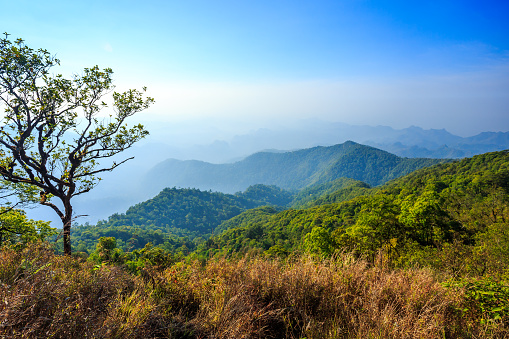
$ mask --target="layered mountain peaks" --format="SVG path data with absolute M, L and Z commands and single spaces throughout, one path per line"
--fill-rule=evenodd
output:
M 286 190 L 299 190 L 314 185 L 333 181 L 342 177 L 346 177 L 365 182 L 372 186 L 376 186 L 420 168 L 447 161 L 439 159 L 403 158 L 375 148 L 350 141 L 328 147 L 320 146 L 299 150 L 279 153 L 269 152 L 258 152 L 234 163 L 222 164 L 215 164 L 199 161 L 181 161 L 173 159 L 165 160 L 154 167 L 144 179 L 145 186 L 156 193 L 165 187 L 189 187 L 231 193 L 242 191 L 255 184 L 275 185 Z

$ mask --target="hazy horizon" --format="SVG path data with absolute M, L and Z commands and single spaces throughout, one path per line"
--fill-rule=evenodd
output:
M 399 129 L 414 125 L 427 129 L 444 129 L 461 136 L 470 136 L 485 131 L 509 131 L 509 22 L 507 18 L 509 4 L 497 1 L 474 2 L 457 0 L 439 3 L 408 3 L 397 1 L 374 2 L 361 0 L 297 2 L 288 1 L 244 3 L 224 0 L 212 2 L 201 0 L 181 2 L 167 1 L 78 2 L 54 1 L 40 2 L 23 0 L 19 2 L 6 2 L 0 15 L 1 29 L 15 38 L 23 38 L 30 47 L 46 49 L 62 61 L 54 71 L 69 76 L 93 65 L 113 68 L 118 90 L 148 86 L 148 93 L 156 99 L 156 104 L 130 121 L 162 121 L 169 124 L 209 124 L 227 130 L 230 125 L 244 130 L 290 124 L 292 120 L 312 118 L 356 125 L 384 125 Z

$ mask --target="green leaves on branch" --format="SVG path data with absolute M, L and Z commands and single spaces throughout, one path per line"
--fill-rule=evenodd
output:
M 27 243 L 45 240 L 47 238 L 58 233 L 56 229 L 50 227 L 50 222 L 36 221 L 27 218 L 25 213 L 21 210 L 2 207 L 0 210 L 0 245 L 12 244 L 23 245 Z
M 97 66 L 85 69 L 83 75 L 76 75 L 71 79 L 65 79 L 62 75 L 50 76 L 49 69 L 59 63 L 44 49 L 35 50 L 27 47 L 21 39 L 12 42 L 8 40 L 6 34 L 6 38 L 0 40 L 0 88 L 1 102 L 5 108 L 3 123 L 0 128 L 0 171 L 5 180 L 33 185 L 55 196 L 65 195 L 62 186 L 72 196 L 88 191 L 96 182 L 94 175 L 99 172 L 111 170 L 122 162 L 97 170 L 101 159 L 112 156 L 128 148 L 148 134 L 141 124 L 128 128 L 125 123 L 126 118 L 149 107 L 155 100 L 143 96 L 145 91 L 129 90 L 124 93 L 113 93 L 113 119 L 108 122 L 99 121 L 97 114 L 100 110 L 107 107 L 102 98 L 114 88 L 111 76 L 113 72 L 109 67 L 101 71 Z
M 123 93 L 113 93 L 114 105 L 120 117 L 128 117 L 149 107 L 154 101 L 152 98 L 143 99 L 143 94 L 146 90 L 146 87 L 144 87 L 142 92 L 135 90 L 129 90 Z
M 60 62 L 43 49 L 35 50 L 27 47 L 21 39 L 11 42 L 6 34 L 5 38 L 0 40 L 0 106 L 4 107 L 4 113 L 0 128 L 0 174 L 4 180 L 28 189 L 37 189 L 40 193 L 40 203 L 51 207 L 61 218 L 65 228 L 70 228 L 72 216 L 71 197 L 87 192 L 95 186 L 100 179 L 95 176 L 99 173 L 112 170 L 127 160 L 114 161 L 108 165 L 102 160 L 111 157 L 130 147 L 149 134 L 141 124 L 128 128 L 125 119 L 147 108 L 155 101 L 151 97 L 144 97 L 145 87 L 142 91 L 130 90 L 123 93 L 112 92 L 113 106 L 107 120 L 99 119 L 98 114 L 103 109 L 109 109 L 104 98 L 114 90 L 111 76 L 114 72 L 109 68 L 100 70 L 98 66 L 84 69 L 83 75 L 75 75 L 69 80 L 60 75 L 50 75 L 49 70 Z M 49 200 L 53 197 L 61 200 L 63 209 Z M 69 232 L 64 232 L 64 245 L 69 238 Z M 70 253 L 70 244 L 66 251 Z

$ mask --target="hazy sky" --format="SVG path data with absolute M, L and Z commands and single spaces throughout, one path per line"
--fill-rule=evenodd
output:
M 61 59 L 62 67 L 54 71 L 68 75 L 94 65 L 113 68 L 118 89 L 147 86 L 157 105 L 138 118 L 179 122 L 197 119 L 201 121 L 227 121 L 253 126 L 267 126 L 272 123 L 282 124 L 291 119 L 315 117 L 326 120 L 356 124 L 385 125 L 400 128 L 416 125 L 426 128 L 445 128 L 454 133 L 466 136 L 485 131 L 509 131 L 509 2 L 485 0 L 473 1 L 364 1 L 360 0 L 226 1 L 221 0 L 139 1 L 53 1 L 1 0 L 0 31 L 22 38 L 32 47 L 47 49 Z

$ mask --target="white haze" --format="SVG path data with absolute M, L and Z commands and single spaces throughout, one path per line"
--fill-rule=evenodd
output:
M 403 128 L 414 125 L 427 129 L 445 129 L 459 136 L 471 136 L 484 131 L 509 131 L 509 65 L 500 64 L 487 69 L 462 73 L 404 78 L 354 79 L 281 82 L 173 82 L 149 84 L 149 92 L 156 100 L 156 105 L 140 119 L 167 122 L 183 126 L 196 126 L 201 133 L 206 126 L 211 126 L 207 133 L 243 134 L 254 128 L 281 126 L 291 126 L 295 120 L 314 118 L 357 125 L 384 125 L 396 128 Z M 200 133 L 190 136 L 197 144 L 202 142 Z

